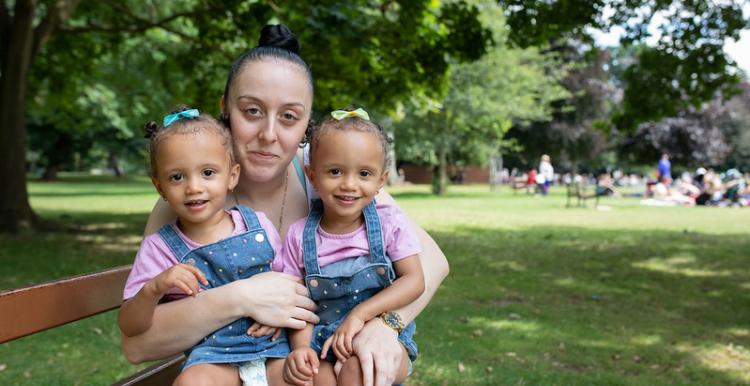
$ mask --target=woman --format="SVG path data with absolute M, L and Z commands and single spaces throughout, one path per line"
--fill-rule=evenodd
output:
M 261 33 L 259 46 L 243 54 L 231 67 L 222 101 L 222 115 L 231 127 L 236 155 L 242 171 L 235 193 L 235 202 L 265 213 L 278 229 L 283 240 L 290 224 L 307 215 L 311 189 L 300 170 L 306 153 L 299 147 L 311 118 L 313 94 L 311 73 L 306 63 L 297 55 L 299 43 L 285 26 L 266 26 Z M 314 304 L 307 296 L 307 290 L 292 277 L 279 273 L 265 273 L 206 291 L 202 295 L 159 305 L 154 314 L 152 327 L 143 334 L 133 337 L 122 337 L 123 351 L 130 362 L 137 363 L 173 355 L 191 346 L 211 332 L 241 317 L 250 317 L 265 325 L 302 329 L 306 322 L 317 323 Z M 352 342 L 360 361 L 366 385 L 387 385 L 392 383 L 401 361 L 402 352 L 395 330 L 378 318 L 370 320 Z M 424 230 L 412 222 L 423 248 L 422 261 L 425 279 L 425 293 L 409 306 L 395 311 L 406 324 L 412 321 L 427 304 L 448 271 L 447 261 L 437 245 Z M 153 233 L 164 224 L 174 220 L 175 215 L 166 203 L 158 202 L 148 221 L 145 234 Z M 376 197 L 379 202 L 394 202 L 390 195 L 383 191 Z

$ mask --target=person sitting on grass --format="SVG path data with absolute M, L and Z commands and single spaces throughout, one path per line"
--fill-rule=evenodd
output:
M 352 347 L 352 340 L 369 320 L 380 317 L 398 332 L 404 354 L 394 383 L 402 383 L 408 375 L 417 353 L 417 348 L 412 336 L 415 329 L 413 321 L 406 327 L 393 311 L 417 299 L 424 291 L 424 278 L 418 255 L 421 251 L 417 237 L 413 234 L 403 213 L 395 205 L 376 205 L 374 198 L 386 181 L 388 173 L 387 165 L 388 139 L 382 128 L 369 120 L 369 116 L 362 108 L 352 111 L 336 110 L 331 117 L 309 133 L 310 163 L 304 170 L 321 199 L 313 202 L 309 216 L 291 224 L 280 257 L 273 263 L 275 268 L 304 280 L 312 297 L 318 304 L 319 323 L 290 333 L 292 351 L 286 361 L 284 375 L 286 381 L 298 385 L 313 383 L 317 385 L 361 385 L 363 381 L 358 358 Z M 336 355 L 328 355 L 329 349 Z
M 183 107 L 164 118 L 162 127 L 151 121 L 146 126 L 146 137 L 150 139 L 151 179 L 158 192 L 177 214 L 177 220 L 143 239 L 124 290 L 125 302 L 120 309 L 119 326 L 125 336 L 137 336 L 150 328 L 155 309 L 164 297 L 173 299 L 188 296 L 195 296 L 201 291 L 270 270 L 272 261 L 281 244 L 280 238 L 272 224 L 264 214 L 241 205 L 225 211 L 227 194 L 235 188 L 240 174 L 240 165 L 235 161 L 230 131 L 211 116 Z M 248 318 L 240 318 L 215 331 L 186 351 L 186 362 L 174 385 L 210 383 L 220 385 L 239 384 L 240 377 L 249 385 L 267 385 L 265 358 L 285 358 L 289 351 L 285 336 L 250 336 L 247 332 L 253 321 Z M 281 371 L 280 361 L 275 370 Z M 245 371 L 239 372 L 240 364 Z

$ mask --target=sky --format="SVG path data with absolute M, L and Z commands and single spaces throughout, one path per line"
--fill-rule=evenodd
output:
M 740 32 L 740 40 L 729 39 L 725 39 L 724 50 L 749 77 L 750 75 L 750 30 L 747 29 Z M 608 33 L 592 28 L 590 31 L 594 37 L 598 46 L 618 46 L 620 37 L 625 31 L 620 27 L 613 27 Z M 656 27 L 665 20 L 657 14 L 653 19 L 652 23 L 649 27 L 649 31 L 654 36 L 646 42 L 658 40 L 658 31 Z M 743 13 L 745 17 L 750 17 L 750 1 L 743 6 Z M 605 9 L 605 18 L 608 11 Z

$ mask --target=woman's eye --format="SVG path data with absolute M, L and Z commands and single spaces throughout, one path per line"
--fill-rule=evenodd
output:
M 169 180 L 174 182 L 178 182 L 183 180 L 183 175 L 178 173 L 177 174 L 173 174 L 169 176 Z
M 255 117 L 261 116 L 262 114 L 261 110 L 259 108 L 255 107 L 251 107 L 244 109 L 244 111 L 247 115 Z
M 283 119 L 291 121 L 297 121 L 298 119 L 295 113 L 287 112 L 282 115 Z
M 361 171 L 360 172 L 360 176 L 363 177 L 368 177 L 372 175 L 373 174 L 369 171 L 367 170 L 363 170 Z
M 329 170 L 329 174 L 333 176 L 337 176 L 341 174 L 341 170 L 336 168 L 334 169 Z
M 204 169 L 202 173 L 204 177 L 210 177 L 216 174 L 216 171 L 210 169 L 206 169 L 205 171 Z

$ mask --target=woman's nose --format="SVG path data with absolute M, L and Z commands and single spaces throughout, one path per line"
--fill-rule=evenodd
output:
M 265 122 L 264 126 L 261 129 L 258 135 L 261 140 L 265 142 L 271 143 L 275 142 L 277 138 L 276 127 L 276 121 L 273 117 L 269 117 Z

